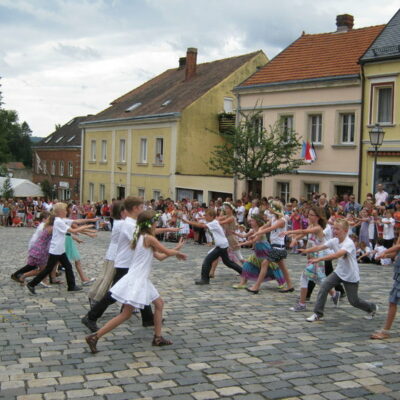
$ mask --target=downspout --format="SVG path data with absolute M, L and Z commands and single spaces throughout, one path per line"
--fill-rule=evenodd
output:
M 241 108 L 240 101 L 240 95 L 238 92 L 236 96 L 237 98 L 237 107 L 236 114 L 235 127 L 237 128 L 239 125 L 240 112 Z M 237 174 L 235 174 L 233 178 L 233 201 L 236 202 L 237 198 L 237 191 L 238 181 Z
M 84 181 L 83 183 L 84 177 L 83 171 L 84 161 L 84 150 L 85 128 L 82 128 L 81 133 L 81 156 L 80 163 L 81 161 L 80 170 L 80 204 L 84 203 L 83 202 L 83 191 Z
M 364 97 L 365 93 L 364 84 L 365 84 L 364 69 L 363 64 L 361 64 L 361 104 L 360 123 L 360 127 L 359 150 L 359 158 L 358 173 L 359 171 L 358 178 L 358 200 L 361 204 L 361 191 L 362 179 L 362 175 L 361 171 L 362 171 L 363 149 L 363 143 L 364 121 Z

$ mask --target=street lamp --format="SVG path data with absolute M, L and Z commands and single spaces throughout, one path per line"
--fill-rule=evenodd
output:
M 372 192 L 376 191 L 375 190 L 376 181 L 377 173 L 377 164 L 378 148 L 382 145 L 385 133 L 380 125 L 378 123 L 374 125 L 374 127 L 369 131 L 370 141 L 371 144 L 374 148 L 374 166 L 373 183 Z

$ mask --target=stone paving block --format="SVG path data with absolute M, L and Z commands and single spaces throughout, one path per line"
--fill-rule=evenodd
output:
M 67 391 L 67 398 L 70 399 L 74 399 L 84 397 L 89 397 L 93 395 L 94 394 L 93 390 L 87 389 L 83 389 L 79 390 L 71 390 Z
M 44 397 L 40 394 L 32 394 L 28 395 L 25 395 L 17 396 L 17 400 L 42 400 L 43 398 Z
M 218 399 L 219 397 L 219 395 L 214 391 L 204 391 L 202 392 L 196 392 L 191 394 L 195 400 L 207 400 Z

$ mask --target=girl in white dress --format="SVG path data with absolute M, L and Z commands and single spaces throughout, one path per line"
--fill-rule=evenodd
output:
M 97 332 L 86 337 L 86 341 L 88 344 L 92 353 L 98 352 L 96 345 L 99 338 L 115 328 L 131 317 L 134 308 L 142 309 L 147 305 L 153 303 L 155 308 L 154 317 L 154 337 L 152 343 L 153 346 L 161 346 L 173 344 L 172 342 L 166 339 L 161 336 L 163 302 L 157 290 L 152 283 L 149 278 L 152 267 L 153 256 L 160 261 L 171 256 L 175 256 L 180 260 L 186 260 L 187 256 L 179 251 L 184 243 L 182 239 L 174 249 L 170 249 L 163 246 L 155 237 L 155 231 L 158 220 L 158 216 L 153 210 L 147 210 L 139 214 L 137 221 L 137 226 L 133 237 L 132 246 L 135 250 L 132 264 L 129 269 L 128 273 L 122 278 L 110 289 L 112 297 L 123 304 L 122 312 L 108 322 L 101 328 Z

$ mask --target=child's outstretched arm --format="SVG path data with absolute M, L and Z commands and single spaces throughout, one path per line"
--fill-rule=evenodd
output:
M 147 246 L 151 246 L 154 249 L 155 253 L 160 253 L 166 256 L 161 259 L 164 259 L 168 257 L 175 256 L 180 260 L 185 260 L 187 259 L 187 255 L 183 253 L 182 253 L 178 250 L 183 246 L 183 242 L 180 241 L 177 246 L 173 249 L 170 249 L 164 246 L 153 236 L 146 236 L 145 240 Z
M 187 219 L 182 218 L 182 220 L 183 222 L 196 227 L 206 229 L 207 227 L 207 225 L 206 224 L 193 221 L 185 220 Z
M 317 263 L 323 261 L 333 260 L 342 257 L 347 254 L 346 250 L 342 249 L 337 252 L 326 256 L 315 258 L 309 260 L 310 263 Z M 322 247 L 320 246 L 315 246 L 318 247 Z
M 299 249 L 299 252 L 306 254 L 314 252 L 318 252 L 324 250 L 328 248 L 326 245 L 318 245 L 320 246 L 316 246 L 305 249 Z

